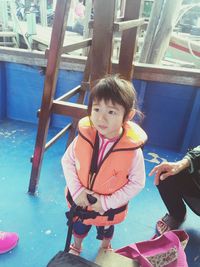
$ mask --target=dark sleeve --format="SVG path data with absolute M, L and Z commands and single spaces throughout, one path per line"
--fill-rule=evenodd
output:
M 192 163 L 194 170 L 195 171 L 200 169 L 200 145 L 198 146 L 193 149 L 192 149 L 187 152 L 186 157 L 189 157 Z

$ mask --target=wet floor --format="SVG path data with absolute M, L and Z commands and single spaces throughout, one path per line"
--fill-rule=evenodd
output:
M 31 196 L 27 193 L 31 169 L 30 157 L 32 155 L 35 142 L 36 130 L 36 125 L 9 120 L 0 122 L 0 230 L 9 231 L 15 231 L 19 234 L 20 238 L 18 246 L 12 251 L 8 253 L 0 255 L 0 266 L 5 267 L 45 267 L 48 261 L 60 250 L 64 248 L 67 230 L 65 217 L 66 205 L 64 195 L 64 190 L 65 182 L 61 167 L 60 160 L 65 150 L 66 136 L 61 139 L 45 153 L 39 183 L 38 192 L 36 196 Z M 135 198 L 131 201 L 127 218 L 124 222 L 116 226 L 115 235 L 112 242 L 113 248 L 118 248 L 134 242 L 150 239 L 155 234 L 155 222 L 165 214 L 166 210 L 153 183 L 153 178 L 147 176 L 146 188 Z M 189 233 L 190 240 L 186 248 L 186 253 L 188 260 L 189 267 L 200 267 L 200 219 L 188 209 L 187 219 L 181 227 Z M 159 148 L 152 147 L 147 145 L 144 149 L 145 162 L 147 175 L 154 165 L 164 160 L 174 160 L 180 158 L 181 155 L 171 151 Z M 83 243 L 83 251 L 82 256 L 92 260 L 95 258 L 99 245 L 99 241 L 95 239 L 96 233 L 95 228 L 93 228 Z M 52 136 L 56 133 L 56 129 L 51 129 L 50 136 Z

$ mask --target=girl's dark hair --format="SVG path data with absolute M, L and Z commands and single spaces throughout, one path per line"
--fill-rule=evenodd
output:
M 92 105 L 94 100 L 98 101 L 104 100 L 105 102 L 112 101 L 113 104 L 117 103 L 125 108 L 125 111 L 124 120 L 126 117 L 132 109 L 137 109 L 137 95 L 134 87 L 132 83 L 122 78 L 121 79 L 119 75 L 109 75 L 95 82 L 95 84 L 92 89 L 90 94 L 88 108 L 88 114 L 91 115 Z

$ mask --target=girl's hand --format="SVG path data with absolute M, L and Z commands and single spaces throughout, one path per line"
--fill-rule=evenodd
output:
M 93 204 L 91 206 L 94 211 L 101 213 L 99 214 L 104 214 L 105 211 L 103 210 L 100 199 L 100 195 L 95 193 L 92 195 L 98 200 Z
M 160 180 L 164 180 L 169 176 L 171 176 L 177 174 L 181 171 L 189 167 L 190 163 L 188 159 L 182 159 L 182 160 L 175 162 L 164 162 L 160 164 L 159 165 L 154 167 L 149 174 L 149 176 L 151 176 L 155 174 L 155 178 L 154 181 L 155 185 L 158 185 Z
M 74 199 L 75 204 L 78 206 L 83 207 L 81 208 L 85 208 L 90 205 L 91 205 L 88 200 L 87 195 L 89 194 L 93 194 L 93 192 L 85 188 L 77 197 L 78 198 Z

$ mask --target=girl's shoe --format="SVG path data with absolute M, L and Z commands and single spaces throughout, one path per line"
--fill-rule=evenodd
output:
M 18 233 L 8 232 L 4 232 L 0 231 L 0 254 L 6 253 L 7 252 L 11 250 L 17 245 L 19 238 L 17 234 Z
M 103 247 L 101 245 L 100 250 L 107 251 L 114 251 L 113 248 L 112 248 L 110 243 L 107 245 L 109 246 Z
M 69 253 L 71 253 L 71 254 L 79 256 L 82 250 L 83 249 L 80 249 L 76 248 L 74 244 L 71 244 L 70 247 Z

